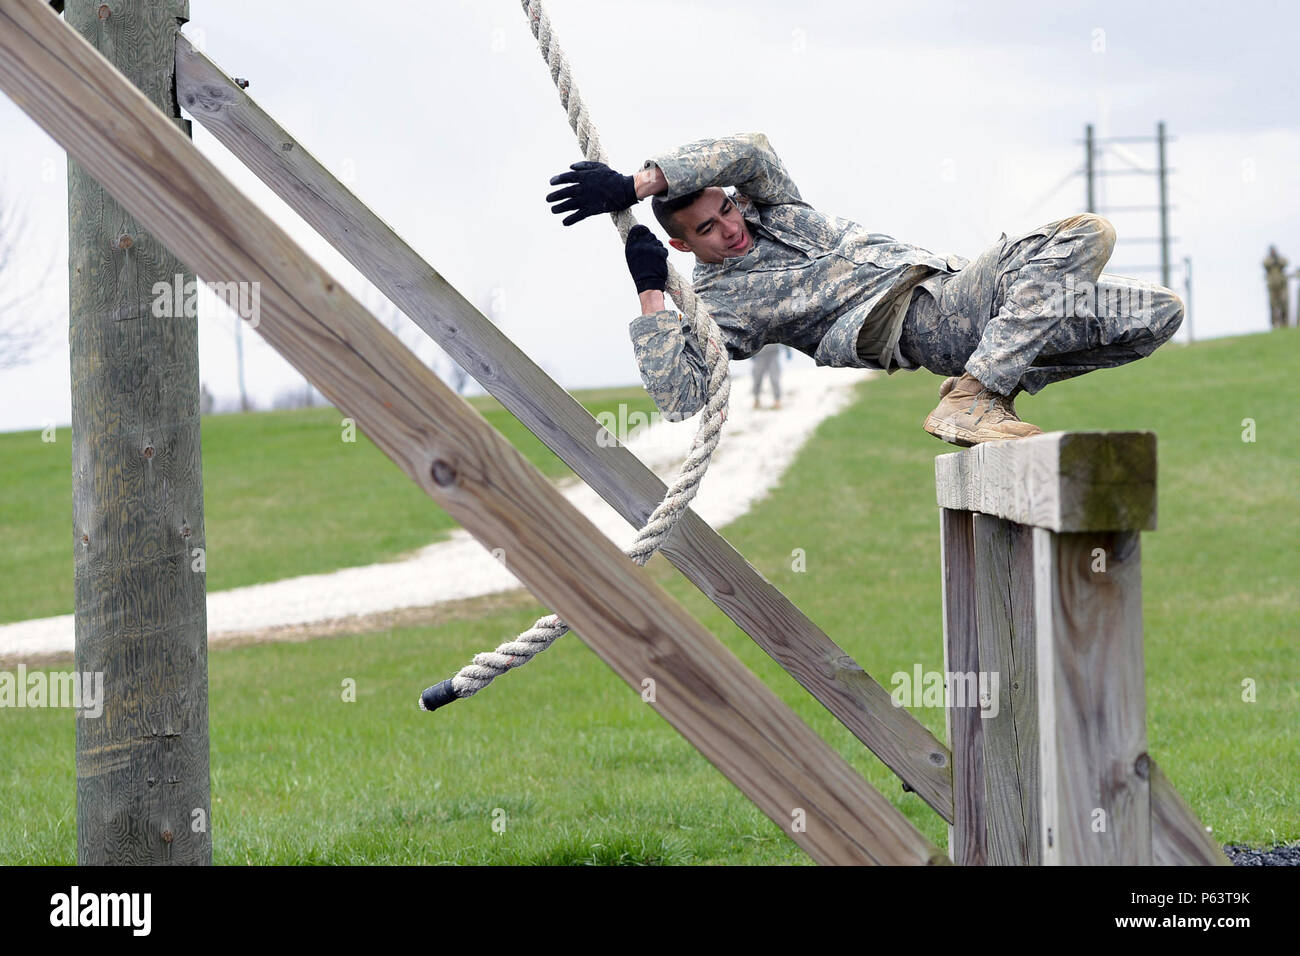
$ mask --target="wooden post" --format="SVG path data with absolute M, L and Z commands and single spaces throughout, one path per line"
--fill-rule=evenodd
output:
M 102 674 L 105 699 L 102 717 L 77 717 L 77 857 L 80 864 L 211 864 L 211 858 L 204 549 L 205 540 L 200 443 L 197 323 L 173 302 L 161 318 L 154 310 L 154 283 L 183 288 L 193 275 L 70 155 L 68 165 L 69 253 L 76 671 Z M 190 134 L 174 103 L 172 82 L 176 25 L 188 17 L 187 0 L 68 0 L 66 21 L 132 81 L 186 135 Z
M 976 721 L 950 707 L 949 722 L 958 824 L 950 833 L 954 862 L 1001 864 L 1227 864 L 1227 860 L 1146 753 L 1139 532 L 1156 527 L 1155 436 L 1149 433 L 1055 433 L 1018 441 L 987 444 L 936 459 L 937 500 L 943 517 L 946 647 L 964 647 L 964 665 L 997 680 L 996 710 Z M 962 806 L 979 800 L 979 811 L 962 814 Z M 954 581 L 971 593 L 954 598 Z
M 1139 535 L 1134 531 L 1107 533 L 1060 533 L 1034 529 L 1034 584 L 1039 677 L 1039 728 L 1042 789 L 1042 859 L 1045 864 L 1149 865 L 1152 861 L 1150 770 L 1146 742 Z
M 951 674 L 978 672 L 980 667 L 976 622 L 977 585 L 975 572 L 972 516 L 968 511 L 941 509 L 941 555 L 945 693 L 953 694 Z M 982 727 L 977 712 L 969 707 L 945 706 L 946 726 L 952 757 L 953 820 L 949 827 L 949 855 L 956 865 L 981 865 L 986 864 Z
M 992 698 L 979 702 L 983 748 L 987 862 L 992 865 L 1035 865 L 1041 862 L 1040 841 L 1038 706 L 1034 606 L 1032 528 L 983 514 L 973 514 L 979 670 Z

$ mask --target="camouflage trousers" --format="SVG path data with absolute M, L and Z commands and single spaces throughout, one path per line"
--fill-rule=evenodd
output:
M 968 372 L 995 392 L 1011 395 L 1021 390 L 1034 394 L 1046 385 L 1097 369 L 1119 366 L 1150 354 L 1173 335 L 1185 314 L 1182 299 L 1165 287 L 1101 272 L 1114 247 L 1115 231 L 1107 220 L 1089 213 L 1054 222 L 1011 239 L 1004 236 L 965 268 L 941 281 L 937 297 L 924 287 L 914 292 L 897 347 L 906 364 L 948 376 Z
M 780 356 L 776 345 L 762 350 L 751 359 L 753 397 L 755 401 L 759 400 L 763 382 L 766 379 L 770 385 L 773 399 L 779 402 L 781 397 L 780 380 L 781 371 L 780 366 Z

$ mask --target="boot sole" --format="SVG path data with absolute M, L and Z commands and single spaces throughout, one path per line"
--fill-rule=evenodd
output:
M 964 447 L 968 447 L 987 442 L 1017 440 L 1043 434 L 1041 429 L 1030 435 L 1019 436 L 968 430 L 928 414 L 923 427 L 926 432 L 945 442 Z
M 942 441 L 963 447 L 972 447 L 979 442 L 968 438 L 972 433 L 968 430 L 959 428 L 941 420 L 935 418 L 931 415 L 926 418 L 923 428 L 928 433 Z

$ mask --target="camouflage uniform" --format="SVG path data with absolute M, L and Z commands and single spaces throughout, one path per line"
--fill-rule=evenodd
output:
M 1008 240 L 1005 234 L 961 273 L 943 281 L 938 295 L 919 289 L 904 324 L 898 348 L 901 367 L 924 367 L 943 376 L 970 373 L 995 392 L 1012 395 L 1018 388 L 1034 394 L 1047 384 L 1101 368 L 1118 366 L 1150 354 L 1173 335 L 1185 314 L 1180 297 L 1163 287 L 1101 272 L 1116 242 L 1114 228 L 1103 217 L 1085 214 L 1049 224 Z
M 1262 262 L 1265 269 L 1270 308 L 1270 324 L 1272 328 L 1285 328 L 1288 324 L 1287 278 L 1286 274 L 1287 260 L 1279 255 L 1275 247 L 1270 246 L 1268 257 Z
M 817 365 L 861 367 L 887 370 L 951 363 L 963 349 L 990 386 L 1019 382 L 1056 326 L 1042 317 L 1043 305 L 1060 305 L 1047 296 L 1048 283 L 1080 270 L 1089 282 L 1095 280 L 1114 240 L 1108 223 L 1091 216 L 1085 225 L 1069 219 L 1007 243 L 1005 236 L 973 264 L 958 255 L 942 256 L 814 210 L 803 199 L 764 135 L 756 133 L 695 142 L 647 160 L 643 168 L 658 166 L 668 183 L 668 200 L 710 186 L 736 186 L 734 197 L 754 237 L 749 251 L 716 264 L 696 262 L 691 280 L 721 331 L 730 358 L 749 358 L 770 342 L 786 344 L 813 357 Z M 696 333 L 675 310 L 662 310 L 635 318 L 629 328 L 643 382 L 663 416 L 677 420 L 694 414 L 703 406 L 707 377 Z M 908 316 L 914 320 L 904 356 L 901 341 Z M 1109 232 L 1109 243 L 1099 243 L 1097 223 Z M 1101 331 L 1094 337 L 1104 346 L 1115 336 Z M 1039 386 L 1037 379 L 1027 379 L 1023 387 Z M 980 337 L 990 329 L 987 347 Z

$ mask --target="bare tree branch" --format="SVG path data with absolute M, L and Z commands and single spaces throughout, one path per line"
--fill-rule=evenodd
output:
M 398 339 L 443 380 L 449 384 L 458 394 L 462 393 L 468 381 L 468 375 L 451 356 L 426 334 L 386 297 L 374 290 L 368 288 L 361 300 L 381 323 L 396 335 Z

